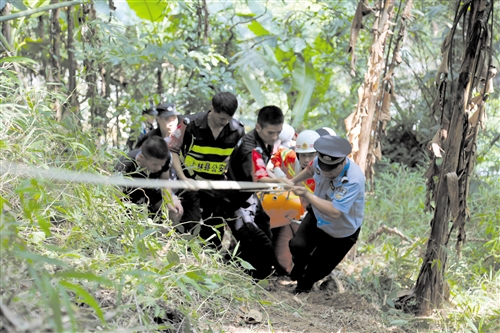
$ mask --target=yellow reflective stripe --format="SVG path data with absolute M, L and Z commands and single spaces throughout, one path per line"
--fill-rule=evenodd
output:
M 185 157 L 184 164 L 187 169 L 191 175 L 193 173 L 191 172 L 205 173 L 219 175 L 223 174 L 226 168 L 227 164 L 226 162 L 212 162 L 194 159 L 192 156 L 189 155 Z
M 227 156 L 231 155 L 231 154 L 234 149 L 235 148 L 225 148 L 227 149 L 213 147 L 193 145 L 191 148 L 191 151 L 196 152 L 202 154 L 210 154 L 223 156 Z

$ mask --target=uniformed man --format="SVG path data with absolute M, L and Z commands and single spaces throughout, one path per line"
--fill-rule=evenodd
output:
M 155 129 L 150 131 L 144 136 L 139 139 L 134 149 L 140 148 L 144 141 L 149 138 L 153 136 L 158 136 L 164 139 L 168 144 L 171 140 L 172 136 L 177 128 L 180 120 L 181 120 L 180 113 L 176 109 L 175 103 L 163 103 L 158 105 L 155 109 L 156 113 L 156 121 L 159 126 Z
M 115 170 L 125 176 L 136 178 L 158 179 L 167 180 L 170 178 L 171 156 L 166 143 L 163 139 L 157 136 L 145 140 L 140 149 L 130 151 L 126 156 L 122 156 L 115 167 Z M 167 207 L 169 211 L 169 217 L 173 222 L 178 222 L 183 212 L 183 208 L 178 198 L 167 188 L 148 188 L 144 189 L 132 188 L 124 188 L 124 192 L 133 203 L 140 204 L 147 204 L 150 214 L 154 215 L 158 214 L 162 205 L 164 197 L 168 198 Z
M 149 132 L 154 130 L 154 126 L 155 118 L 158 113 L 156 108 L 152 107 L 142 111 L 142 116 L 144 117 L 144 121 L 141 124 L 141 126 L 138 137 L 134 132 L 131 132 L 126 144 L 130 151 L 131 150 L 137 148 L 137 141 L 145 142 L 146 136 Z
M 173 164 L 179 179 L 184 180 L 194 179 L 199 180 L 224 180 L 227 163 L 234 148 L 245 133 L 243 124 L 233 117 L 238 107 L 236 96 L 229 92 L 219 92 L 212 99 L 211 110 L 186 117 L 183 123 L 174 134 L 169 144 L 173 157 Z M 198 191 L 186 191 L 181 196 L 184 212 L 180 223 L 186 230 L 197 230 L 196 226 L 200 225 L 199 234 L 201 238 L 210 240 L 216 247 L 220 245 L 223 233 L 223 220 L 213 214 L 220 202 L 220 198 L 217 198 L 213 191 L 205 190 Z M 203 218 L 203 224 L 199 223 Z
M 314 283 L 325 277 L 336 267 L 357 241 L 364 215 L 365 193 L 365 178 L 363 172 L 353 160 L 347 157 L 351 153 L 352 147 L 347 140 L 338 136 L 325 135 L 315 141 L 314 146 L 318 154 L 311 164 L 292 180 L 296 184 L 300 184 L 305 180 L 313 176 L 316 186 L 313 194 L 302 186 L 293 187 L 293 192 L 309 202 L 307 213 L 294 237 L 290 242 L 290 249 L 293 256 L 294 266 L 290 275 L 291 279 L 297 280 L 296 293 L 310 291 Z
M 251 264 L 256 269 L 249 272 L 255 279 L 263 279 L 270 275 L 275 264 L 275 258 L 271 240 L 270 218 L 264 211 L 260 202 L 254 193 L 241 192 L 228 192 L 224 206 L 229 217 L 228 222 L 234 237 L 240 242 L 239 249 L 239 257 Z M 238 181 L 249 181 L 275 183 L 280 182 L 293 186 L 291 180 L 273 178 L 268 172 L 266 167 L 272 155 L 279 146 L 278 137 L 283 127 L 284 117 L 281 109 L 275 106 L 266 106 L 259 110 L 255 129 L 245 135 L 233 152 L 231 156 L 227 175 L 229 180 Z

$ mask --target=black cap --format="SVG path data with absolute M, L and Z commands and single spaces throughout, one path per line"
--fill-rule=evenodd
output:
M 318 153 L 318 159 L 320 168 L 325 171 L 329 171 L 335 169 L 338 165 L 344 161 L 347 156 L 351 153 L 352 147 L 348 140 L 338 136 L 325 135 L 317 139 L 314 144 L 314 148 Z
M 156 109 L 152 107 L 151 108 L 145 109 L 142 111 L 143 116 L 145 114 L 149 115 L 154 116 L 158 115 L 158 113 Z
M 176 112 L 175 104 L 173 103 L 161 103 L 163 104 L 159 104 L 156 108 L 158 112 L 158 116 L 163 117 L 169 117 L 175 115 L 180 115 L 180 114 L 177 110 Z
M 330 135 L 335 136 L 336 134 L 334 130 L 330 128 L 326 127 L 324 127 L 314 130 L 321 136 Z

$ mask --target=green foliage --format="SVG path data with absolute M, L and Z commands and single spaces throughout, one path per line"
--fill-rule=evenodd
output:
M 235 304 L 258 303 L 261 296 L 250 278 L 238 268 L 238 263 L 224 264 L 220 253 L 208 248 L 195 237 L 181 238 L 169 222 L 159 225 L 150 220 L 143 208 L 123 202 L 119 199 L 120 191 L 112 186 L 64 183 L 34 179 L 22 179 L 3 174 L 0 177 L 3 185 L 0 191 L 0 235 L 2 272 L 0 279 L 1 301 L 14 311 L 26 323 L 26 327 L 36 327 L 40 330 L 69 331 L 77 332 L 100 329 L 112 331 L 131 325 L 140 330 L 159 330 L 166 327 L 177 330 L 182 328 L 186 331 L 199 326 L 198 313 L 215 314 L 205 319 L 216 326 L 219 318 L 215 315 Z M 2 145 L 0 160 L 11 160 L 43 168 L 62 168 L 72 170 L 110 174 L 116 155 L 94 144 L 95 132 L 81 132 L 68 116 L 65 122 L 55 122 L 49 108 L 51 101 L 62 97 L 35 88 L 21 89 L 15 82 L 4 75 L 0 80 L 0 93 L 2 97 L 0 141 Z M 167 321 L 172 311 L 176 313 L 178 321 Z
M 167 2 L 161 1 L 134 0 L 126 0 L 132 10 L 136 13 L 139 18 L 145 19 L 152 22 L 157 22 L 162 20 L 165 14 L 167 8 Z
M 471 188 L 471 196 L 469 200 L 470 220 L 466 225 L 467 239 L 459 255 L 450 248 L 446 280 L 449 285 L 450 295 L 444 309 L 439 311 L 439 320 L 430 326 L 427 320 L 404 316 L 397 309 L 397 297 L 414 286 L 426 246 L 426 237 L 429 233 L 431 214 L 423 212 L 425 197 L 425 182 L 421 171 L 413 172 L 407 167 L 390 164 L 381 170 L 375 179 L 374 192 L 367 197 L 365 219 L 358 248 L 359 259 L 352 265 L 358 273 L 348 278 L 351 288 L 357 290 L 368 299 L 378 304 L 386 314 L 386 320 L 390 323 L 421 331 L 437 326 L 435 331 L 446 332 L 495 332 L 499 330 L 498 291 L 500 284 L 500 259 L 497 245 L 500 241 L 499 219 L 497 205 L 500 199 L 500 191 L 497 180 L 489 181 L 474 179 Z M 401 232 L 405 238 L 387 231 L 377 233 L 381 224 Z M 453 243 L 452 232 L 449 244 Z M 352 264 L 347 263 L 346 270 Z
M 182 112 L 191 113 L 206 109 L 214 92 L 229 89 L 240 97 L 240 116 L 248 126 L 254 121 L 257 108 L 270 103 L 283 107 L 288 122 L 293 121 L 298 130 L 328 126 L 343 134 L 343 121 L 357 102 L 357 90 L 363 78 L 370 38 L 371 16 L 360 33 L 357 45 L 357 77 L 350 77 L 347 50 L 356 1 L 302 2 L 207 2 L 209 16 L 205 18 L 200 2 L 122 1 L 112 16 L 100 7 L 96 19 L 90 19 L 90 5 L 75 6 L 71 16 L 60 10 L 62 82 L 52 83 L 50 13 L 44 11 L 30 17 L 11 21 L 12 45 L 3 45 L 11 54 L 0 61 L 0 158 L 45 167 L 110 174 L 116 155 L 108 146 L 122 147 L 130 129 L 139 124 L 143 107 L 165 101 L 176 102 Z M 252 281 L 237 268 L 249 264 L 223 264 L 222 257 L 193 238 L 181 238 L 168 223 L 160 227 L 148 218 L 143 209 L 120 201 L 118 188 L 86 184 L 70 184 L 30 179 L 13 179 L 0 174 L 0 238 L 2 254 L 1 297 L 21 317 L 42 330 L 66 331 L 115 330 L 123 326 L 141 330 L 180 329 L 179 322 L 156 323 L 174 312 L 186 318 L 185 325 L 198 326 L 201 318 L 215 328 L 222 320 L 219 315 L 240 304 L 261 301 Z M 425 187 L 419 167 L 425 159 L 425 150 L 436 129 L 436 120 L 429 112 L 434 93 L 433 82 L 439 62 L 439 49 L 453 14 L 453 2 L 442 1 L 431 4 L 417 1 L 402 57 L 404 62 L 396 71 L 396 102 L 392 111 L 393 121 L 388 124 L 384 153 L 389 159 L 415 168 L 416 172 L 385 160 L 378 166 L 373 190 L 368 199 L 356 270 L 348 279 L 351 288 L 380 307 L 389 324 L 418 329 L 430 324 L 401 314 L 395 307 L 396 295 L 414 284 L 429 231 L 430 215 L 423 213 Z M 500 163 L 498 91 L 488 99 L 486 129 L 479 134 L 477 176 L 472 180 L 470 204 L 471 220 L 467 225 L 468 239 L 458 257 L 450 248 L 448 280 L 451 301 L 441 313 L 437 331 L 498 332 L 499 252 L 500 248 L 498 176 Z M 68 17 L 73 19 L 77 91 L 69 92 Z M 71 93 L 76 93 L 78 110 L 66 108 L 65 117 L 60 123 L 53 121 L 55 104 L 66 106 Z M 383 234 L 368 242 L 368 238 L 382 225 L 402 231 L 408 242 L 395 234 Z M 22 2 L 30 8 L 47 6 L 50 1 Z M 139 18 L 138 22 L 121 15 L 131 9 Z M 207 36 L 203 24 L 206 18 L 209 25 Z

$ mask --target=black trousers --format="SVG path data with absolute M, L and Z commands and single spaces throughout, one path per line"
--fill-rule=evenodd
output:
M 220 214 L 218 207 L 224 203 L 221 198 L 215 196 L 211 191 L 200 190 L 198 191 L 187 191 L 181 194 L 181 202 L 183 206 L 184 212 L 183 216 L 181 218 L 180 224 L 177 228 L 181 231 L 189 231 L 198 234 L 201 238 L 205 240 L 211 237 L 210 242 L 217 247 L 219 247 L 224 234 L 224 220 Z M 199 226 L 199 233 L 194 231 L 198 230 L 197 226 Z M 199 223 L 203 218 L 203 224 Z
M 297 280 L 297 289 L 307 290 L 311 289 L 314 283 L 327 276 L 342 260 L 356 242 L 359 235 L 360 229 L 359 227 L 353 235 L 343 238 L 335 238 L 329 235 L 317 227 L 317 220 L 311 208 L 309 206 L 306 215 L 293 239 L 291 239 L 289 245 L 293 258 L 294 266 L 290 275 L 293 280 Z
M 264 279 L 272 273 L 273 267 L 276 263 L 272 241 L 272 237 L 269 217 L 265 212 L 259 200 L 254 193 L 245 201 L 238 200 L 240 198 L 235 196 L 226 197 L 222 205 L 218 207 L 224 217 L 234 237 L 239 243 L 237 255 L 238 257 L 252 265 L 254 269 L 246 269 L 246 272 L 255 279 L 259 280 Z
M 224 206 L 228 224 L 235 239 L 240 243 L 237 255 L 242 259 L 252 265 L 254 269 L 247 270 L 247 273 L 256 279 L 263 279 L 267 277 L 271 274 L 276 261 L 272 244 L 272 236 L 270 226 L 270 219 L 263 209 L 261 204 L 256 195 L 254 193 L 245 203 L 228 203 Z M 237 206 L 244 206 L 238 208 Z

